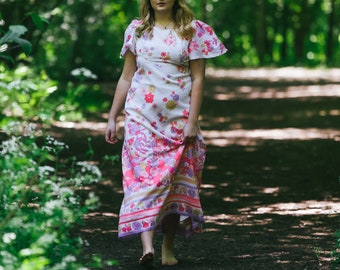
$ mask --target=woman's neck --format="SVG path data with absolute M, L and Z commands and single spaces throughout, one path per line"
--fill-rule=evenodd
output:
M 173 18 L 171 13 L 163 14 L 161 14 L 155 13 L 155 22 L 160 24 L 162 25 L 166 25 L 172 22 L 173 22 Z

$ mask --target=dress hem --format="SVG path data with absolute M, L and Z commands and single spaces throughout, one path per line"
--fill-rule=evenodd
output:
M 176 234 L 179 235 L 183 236 L 187 238 L 190 237 L 195 234 L 203 232 L 199 229 L 205 222 L 205 221 L 204 217 L 200 218 L 197 218 L 197 216 L 188 214 L 184 214 L 178 211 L 170 211 L 165 215 L 164 215 L 160 221 L 155 225 L 151 226 L 151 227 L 128 233 L 120 234 L 118 236 L 119 239 L 130 238 L 135 237 L 144 232 L 150 231 L 154 230 L 157 234 L 162 232 L 162 228 L 161 224 L 163 219 L 167 216 L 171 214 L 177 214 L 181 216 L 185 217 L 184 221 L 190 218 L 191 224 L 190 223 L 191 228 L 189 230 L 185 230 L 185 225 L 181 220 L 177 231 Z

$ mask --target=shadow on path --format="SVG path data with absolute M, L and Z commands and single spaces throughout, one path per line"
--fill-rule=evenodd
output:
M 179 238 L 176 247 L 180 264 L 170 269 L 297 269 L 330 269 L 335 240 L 331 235 L 339 229 L 340 193 L 339 185 L 340 167 L 340 95 L 339 70 L 332 71 L 328 76 L 322 72 L 318 76 L 305 76 L 307 70 L 292 69 L 290 76 L 276 70 L 265 73 L 261 70 L 252 72 L 247 78 L 245 71 L 208 71 L 203 111 L 202 126 L 208 147 L 201 197 L 206 220 L 204 233 L 189 239 Z M 88 244 L 84 251 L 85 256 L 100 255 L 106 260 L 117 259 L 121 266 L 105 269 L 139 269 L 137 262 L 140 255 L 140 243 L 138 238 L 117 240 L 118 213 L 122 197 L 120 163 L 112 168 L 105 168 L 106 181 L 91 187 L 101 198 L 101 208 L 85 217 L 85 225 L 78 230 Z M 87 149 L 87 137 L 92 136 L 96 159 L 106 154 L 120 153 L 121 144 L 112 146 L 105 144 L 103 137 L 105 118 L 84 128 L 80 125 L 78 130 L 58 127 L 53 128 L 54 135 L 60 135 L 78 154 Z M 155 269 L 160 269 L 160 236 L 155 237 L 156 258 Z M 295 73 L 301 71 L 300 77 Z

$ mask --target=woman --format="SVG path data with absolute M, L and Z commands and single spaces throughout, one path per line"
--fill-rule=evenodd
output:
M 174 265 L 178 263 L 173 250 L 175 234 L 180 233 L 186 235 L 201 231 L 201 225 L 204 221 L 199 196 L 199 189 L 205 156 L 205 145 L 199 128 L 198 121 L 201 104 L 205 71 L 205 58 L 218 56 L 226 52 L 226 49 L 209 26 L 201 21 L 193 20 L 193 15 L 184 0 L 141 0 L 140 5 L 140 20 L 133 20 L 126 30 L 121 55 L 125 59 L 123 70 L 117 86 L 106 130 L 106 141 L 112 144 L 116 142 L 116 120 L 124 104 L 125 115 L 124 138 L 122 153 L 123 180 L 124 198 L 121 207 L 119 225 L 119 237 L 141 234 L 143 252 L 140 262 L 141 266 L 151 264 L 154 258 L 153 237 L 154 231 L 163 231 L 162 258 L 162 265 Z

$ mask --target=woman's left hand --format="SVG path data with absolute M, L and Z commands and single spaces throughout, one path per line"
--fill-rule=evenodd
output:
M 185 126 L 183 131 L 184 143 L 189 143 L 195 141 L 197 137 L 198 132 L 198 128 L 197 124 L 191 123 L 187 123 Z

